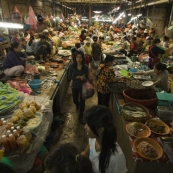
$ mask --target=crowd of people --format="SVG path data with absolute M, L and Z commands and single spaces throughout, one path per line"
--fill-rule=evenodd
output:
M 108 54 L 104 58 L 102 51 L 102 44 L 106 39 L 114 42 L 119 41 L 121 42 L 121 47 L 115 52 L 119 52 L 129 57 L 140 54 L 145 51 L 147 51 L 149 56 L 149 61 L 148 65 L 151 70 L 147 72 L 137 74 L 153 75 L 154 85 L 168 92 L 169 90 L 167 85 L 168 81 L 168 73 L 166 70 L 166 65 L 164 65 L 159 57 L 160 54 L 165 54 L 165 49 L 169 50 L 171 55 L 173 50 L 172 41 L 165 35 L 160 39 L 155 37 L 154 29 L 152 28 L 149 30 L 133 27 L 135 28 L 129 27 L 126 33 L 120 28 L 113 25 L 102 25 L 99 27 L 94 25 L 88 28 L 82 26 L 79 37 L 71 51 L 72 62 L 68 74 L 68 79 L 72 81 L 72 93 L 73 101 L 76 107 L 76 111 L 79 112 L 79 119 L 82 124 L 85 124 L 84 128 L 89 139 L 88 145 L 84 151 L 80 153 L 74 145 L 70 144 L 64 144 L 59 146 L 49 154 L 45 162 L 46 173 L 99 173 L 126 173 L 127 171 L 125 156 L 117 142 L 116 126 L 115 128 L 112 115 L 109 109 L 110 91 L 108 85 L 109 83 L 129 79 L 126 77 L 116 77 L 112 65 L 113 67 L 114 56 Z M 4 73 L 8 76 L 19 76 L 24 70 L 26 62 L 34 59 L 42 63 L 52 58 L 53 43 L 52 38 L 55 34 L 50 30 L 44 30 L 42 34 L 37 36 L 28 30 L 23 33 L 18 31 L 15 31 L 11 41 L 12 42 L 9 50 L 4 60 L 3 65 Z M 92 107 L 85 111 L 85 100 L 82 96 L 82 87 L 84 82 L 90 80 L 91 74 L 94 76 L 94 83 L 97 90 L 98 105 Z M 58 26 L 58 33 L 57 37 L 61 39 L 72 32 L 72 31 L 65 27 Z M 21 53 L 23 48 L 25 53 Z M 8 168 L 12 173 L 12 168 Z

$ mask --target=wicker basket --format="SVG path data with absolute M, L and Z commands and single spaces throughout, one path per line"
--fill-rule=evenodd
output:
M 150 117 L 148 109 L 141 105 L 137 103 L 126 103 L 122 106 L 121 111 L 121 113 L 124 117 L 125 121 L 132 122 L 143 122 L 147 121 Z M 127 114 L 124 109 L 126 106 L 133 106 L 138 107 L 143 109 L 146 114 L 146 116 L 137 117 L 133 117 L 133 116 Z
M 109 83 L 108 86 L 110 91 L 115 93 L 118 94 L 122 94 L 123 90 L 127 89 L 127 87 L 126 83 L 122 82 L 112 82 L 114 83 Z

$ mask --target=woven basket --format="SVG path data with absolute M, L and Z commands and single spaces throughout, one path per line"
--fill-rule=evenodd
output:
M 126 103 L 122 106 L 121 111 L 121 113 L 124 117 L 125 121 L 132 122 L 143 122 L 147 121 L 150 117 L 148 109 L 141 105 L 137 103 L 131 103 L 133 102 L 129 103 Z M 125 112 L 124 108 L 127 106 L 135 106 L 143 109 L 146 114 L 146 116 L 136 117 L 132 117 L 134 116 L 129 115 L 126 113 Z
M 122 82 L 112 82 L 114 83 L 109 83 L 108 86 L 110 91 L 115 93 L 118 94 L 122 94 L 123 90 L 127 89 L 127 87 L 126 83 Z

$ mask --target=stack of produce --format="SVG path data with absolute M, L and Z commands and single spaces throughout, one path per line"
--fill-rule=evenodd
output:
M 32 139 L 32 131 L 28 131 L 26 127 L 33 128 L 37 126 L 40 122 L 40 117 L 35 114 L 40 108 L 41 107 L 34 102 L 28 103 L 22 102 L 17 110 L 15 110 L 11 118 L 10 118 L 6 120 L 3 118 L 1 118 L 0 123 L 0 132 L 1 138 L 0 136 L 0 141 L 5 150 L 5 152 L 15 152 L 19 150 L 22 154 L 30 145 L 30 143 Z

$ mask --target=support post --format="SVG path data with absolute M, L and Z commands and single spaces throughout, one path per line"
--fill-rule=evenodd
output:
M 89 26 L 91 26 L 92 21 L 91 20 L 92 8 L 90 7 L 92 7 L 90 3 L 89 6 Z

